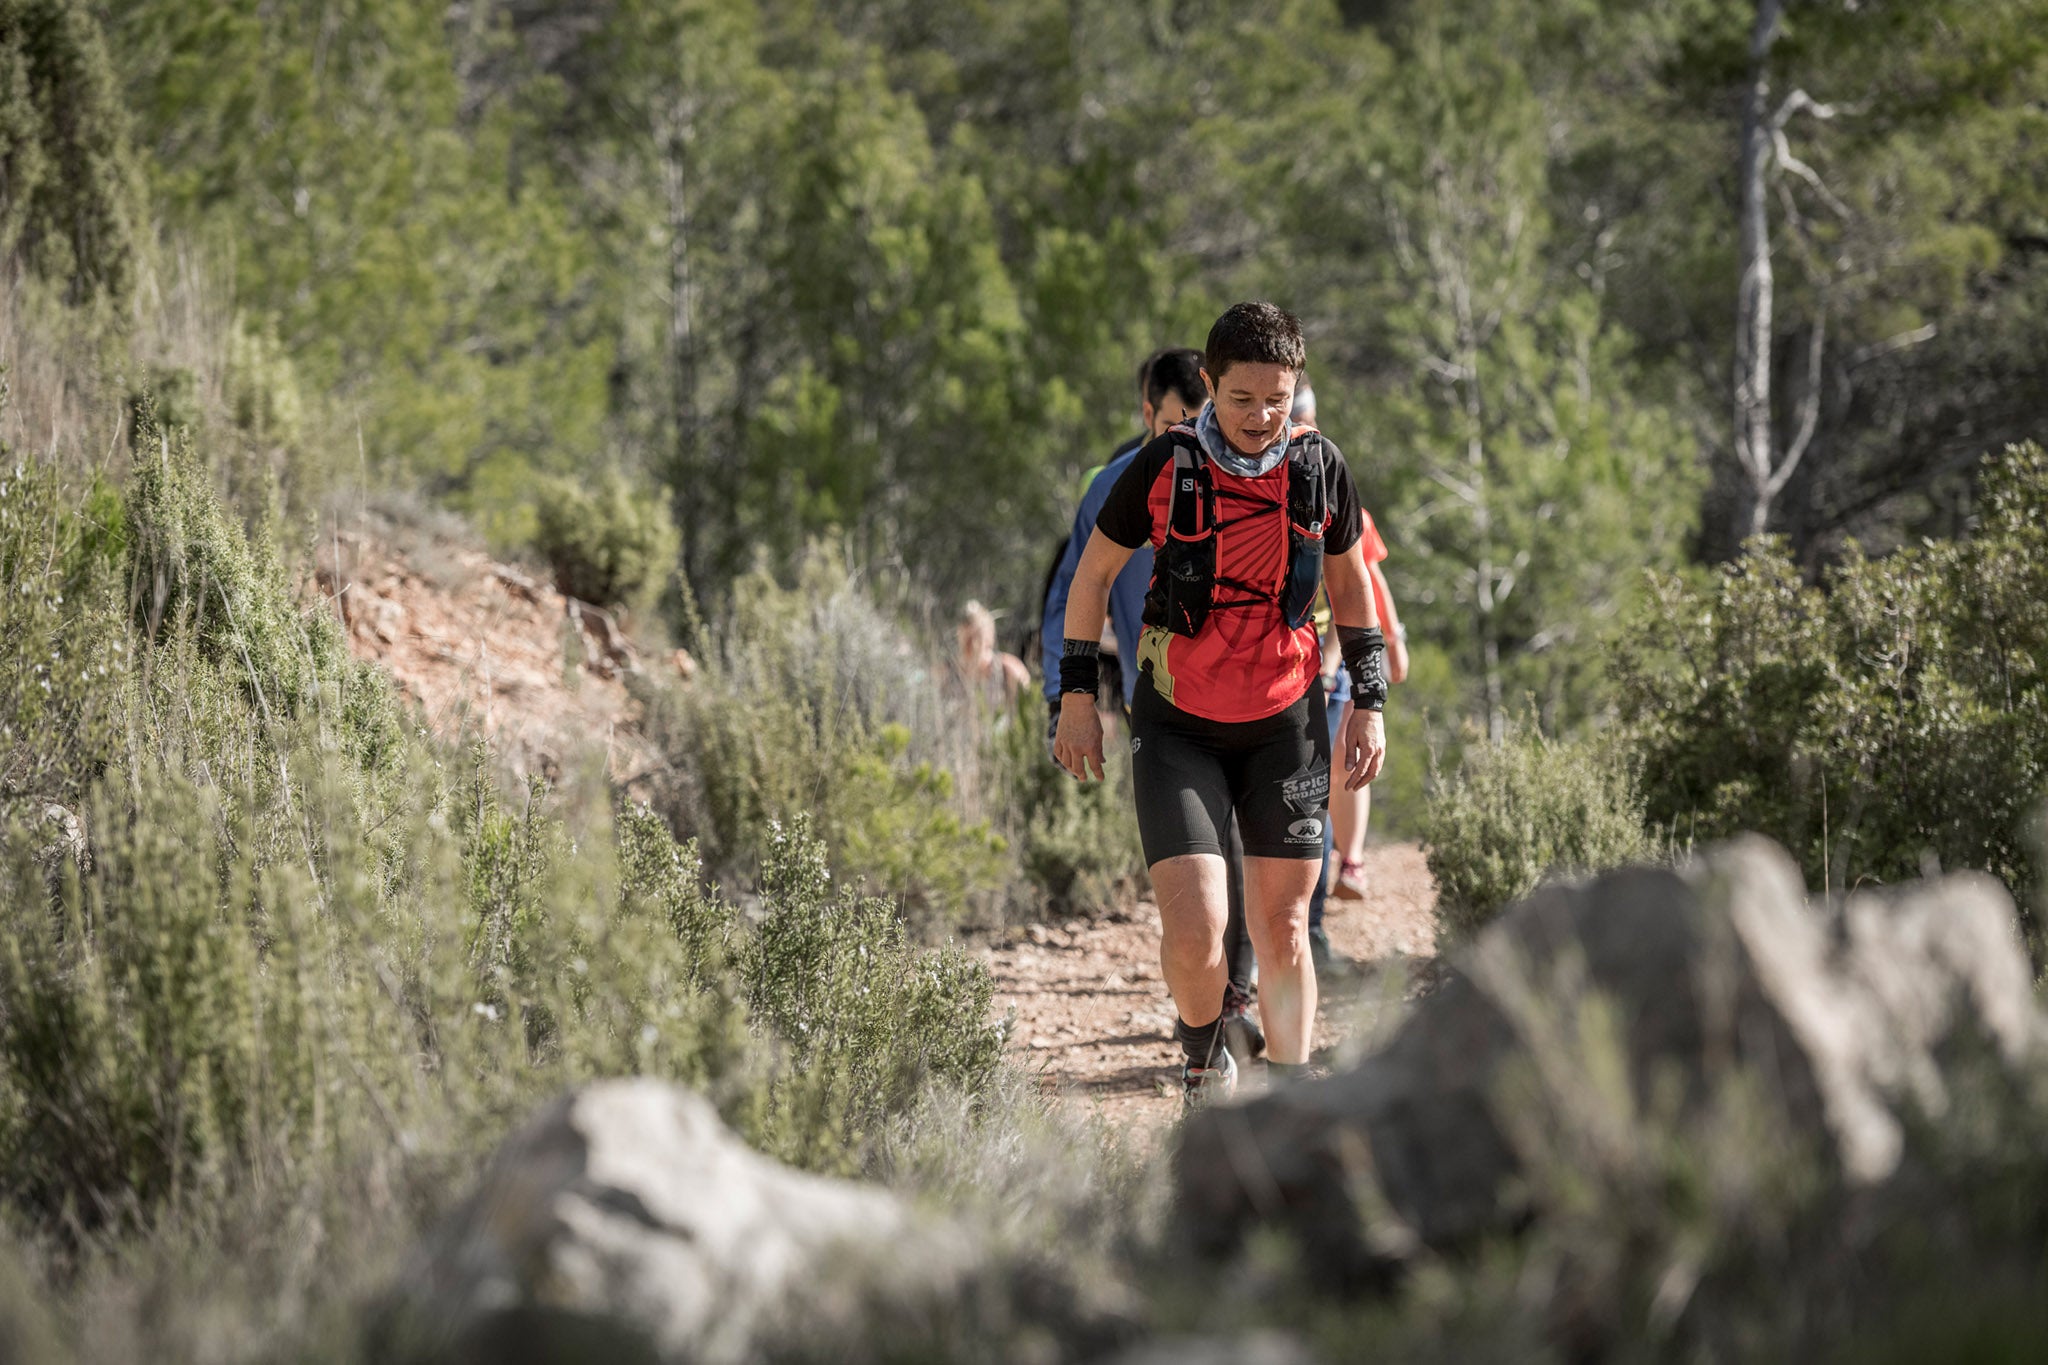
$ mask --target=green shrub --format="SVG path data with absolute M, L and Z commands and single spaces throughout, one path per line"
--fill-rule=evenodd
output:
M 71 0 L 40 0 L 0 6 L 0 267 L 12 274 L 17 265 L 63 286 L 74 303 L 104 296 L 123 301 L 133 287 L 138 247 L 144 238 L 145 190 L 130 137 L 131 119 L 102 24 L 91 7 Z
M 1057 769 L 1044 749 L 1044 709 L 1035 692 L 1020 698 L 1014 712 L 996 715 L 949 683 L 946 667 L 887 615 L 834 554 L 814 550 L 789 588 L 758 572 L 737 584 L 729 620 L 703 635 L 699 677 L 685 686 L 638 682 L 647 733 L 667 762 L 653 778 L 657 806 L 675 827 L 693 837 L 718 876 L 745 879 L 765 854 L 764 830 L 802 811 L 830 851 L 833 873 L 900 901 L 916 927 L 950 924 L 996 908 L 1029 916 L 1096 912 L 1130 904 L 1144 876 L 1125 759 L 1112 753 L 1109 782 L 1082 786 Z
M 1645 830 L 1642 804 L 1632 760 L 1614 738 L 1575 741 L 1550 738 L 1530 724 L 1512 729 L 1502 744 L 1473 739 L 1464 746 L 1457 771 L 1439 776 L 1422 816 L 1422 836 L 1438 895 L 1437 919 L 1443 941 L 1450 942 L 1473 934 L 1501 908 L 1535 889 L 1546 877 L 1592 871 L 1658 857 L 1660 846 Z
M 8 823 L 16 805 L 40 801 L 74 805 L 116 752 L 119 699 L 131 657 L 121 624 L 120 573 L 125 546 L 125 521 L 119 496 L 97 481 L 82 499 L 68 498 L 54 470 L 37 460 L 16 461 L 0 446 L 0 585 L 4 585 L 4 637 L 0 643 L 0 816 Z
M 108 716 L 93 761 L 64 770 L 82 786 L 91 857 L 50 879 L 30 840 L 14 836 L 0 867 L 0 1202 L 38 1230 L 75 1237 L 170 1217 L 197 1219 L 251 1192 L 317 1190 L 339 1170 L 384 1183 L 466 1161 L 548 1093 L 593 1075 L 655 1074 L 704 1088 L 756 1145 L 817 1166 L 859 1163 L 888 1121 L 937 1084 L 975 1094 L 992 1080 L 1000 1046 L 985 970 L 957 955 L 918 952 L 880 902 L 824 897 L 819 846 L 798 830 L 768 846 L 760 930 L 706 889 L 697 859 L 644 810 L 619 817 L 536 786 L 505 802 L 480 749 L 465 764 L 404 734 L 388 682 L 341 652 L 322 612 L 303 612 L 276 560 L 240 536 L 191 460 L 157 442 L 158 467 L 137 478 L 126 544 L 138 582 L 153 583 L 131 620 L 108 605 L 96 627 L 138 657 L 131 675 L 84 673 L 79 710 Z M 18 563 L 104 564 L 45 470 L 23 463 L 44 514 L 5 521 Z M 32 678 L 40 634 L 0 640 L 0 679 Z
M 955 776 L 976 771 L 981 720 L 969 703 L 949 695 L 927 654 L 877 608 L 837 558 L 821 553 L 811 556 L 792 588 L 756 573 L 737 584 L 730 620 L 704 636 L 698 677 L 687 685 L 661 686 L 646 677 L 638 682 L 646 732 L 667 763 L 653 778 L 657 807 L 676 829 L 693 838 L 717 876 L 745 881 L 765 862 L 776 825 L 807 813 L 810 828 L 830 851 L 834 874 L 899 899 L 912 919 L 923 924 L 954 923 L 990 900 L 1013 872 L 1011 854 L 989 819 L 966 804 L 976 786 Z
M 227 338 L 227 349 L 221 381 L 227 418 L 238 431 L 257 444 L 290 446 L 302 438 L 305 402 L 295 364 L 273 331 L 239 315 L 232 321 Z
M 569 597 L 603 607 L 642 607 L 663 587 L 676 562 L 680 543 L 667 508 L 658 496 L 638 492 L 623 476 L 611 471 L 591 490 L 564 479 L 547 482 L 538 500 L 534 549 L 551 568 L 557 587 Z
M 790 1049 L 791 1073 L 772 1098 L 765 1149 L 804 1166 L 850 1169 L 890 1115 L 905 1112 L 931 1085 L 971 1095 L 988 1089 L 999 1066 L 1004 1030 L 989 1021 L 993 987 L 985 968 L 956 947 L 922 952 L 908 941 L 902 919 L 891 902 L 841 891 L 834 896 L 825 855 L 800 817 L 790 829 L 775 828 L 762 886 L 766 913 L 739 958 L 748 1006 Z
M 932 909 L 966 906 L 976 893 L 999 882 L 1006 871 L 1007 843 L 984 822 L 968 820 L 960 811 L 953 774 L 929 760 L 913 762 L 907 757 L 912 740 L 906 727 L 894 722 L 882 725 L 867 750 L 850 756 L 834 813 L 840 858 L 875 890 L 888 897 Z
M 1817 588 L 1804 585 L 1780 548 L 1760 545 L 1703 590 L 1665 582 L 1622 670 L 1624 714 L 1638 730 L 1647 814 L 1683 835 L 1708 839 L 1751 828 L 1772 835 L 1799 856 L 1814 889 L 1915 877 L 1927 863 L 1989 870 L 2021 896 L 2040 879 L 2027 827 L 2048 778 L 2048 589 L 2048 454 L 2030 444 L 1988 461 L 1980 485 L 1980 523 L 1966 539 L 1930 543 L 1872 561 L 1852 552 Z

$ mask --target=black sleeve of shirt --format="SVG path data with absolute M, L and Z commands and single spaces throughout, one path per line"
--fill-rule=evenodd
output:
M 1109 540 L 1127 549 L 1135 550 L 1149 544 L 1153 530 L 1150 506 L 1150 492 L 1160 470 L 1173 454 L 1173 441 L 1166 436 L 1148 444 L 1130 463 L 1112 487 L 1097 519 L 1096 526 Z
M 1359 497 L 1346 461 L 1334 443 L 1324 439 L 1327 502 L 1330 516 L 1325 535 L 1325 555 L 1341 555 L 1358 543 L 1363 533 L 1363 522 Z

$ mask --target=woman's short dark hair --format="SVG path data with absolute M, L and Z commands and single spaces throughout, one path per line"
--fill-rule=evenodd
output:
M 1219 384 L 1229 368 L 1236 363 L 1273 364 L 1300 371 L 1306 367 L 1306 348 L 1299 320 L 1272 303 L 1258 301 L 1235 304 L 1216 321 L 1208 336 L 1205 351 L 1205 367 L 1211 379 Z
M 1187 407 L 1199 408 L 1206 397 L 1200 374 L 1204 359 L 1203 353 L 1190 348 L 1173 348 L 1161 352 L 1155 357 L 1146 382 L 1146 400 L 1156 408 L 1169 392 L 1176 393 Z

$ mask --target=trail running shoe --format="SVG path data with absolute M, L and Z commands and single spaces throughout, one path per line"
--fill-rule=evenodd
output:
M 1263 1031 L 1252 1011 L 1252 1003 L 1250 995 L 1232 986 L 1226 988 L 1222 1014 L 1222 1037 L 1226 1048 L 1237 1062 L 1247 1065 L 1265 1051 L 1266 1042 Z
M 1184 1109 L 1228 1100 L 1234 1093 L 1238 1071 L 1228 1047 L 1218 1050 L 1209 1067 L 1196 1067 L 1191 1063 L 1184 1063 L 1181 1073 Z
M 1366 899 L 1367 889 L 1364 864 L 1361 860 L 1347 858 L 1341 862 L 1335 884 L 1330 893 L 1332 899 L 1360 901 Z

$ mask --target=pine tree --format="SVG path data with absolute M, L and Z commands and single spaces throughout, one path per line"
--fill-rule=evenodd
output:
M 62 283 L 74 303 L 101 296 L 123 298 L 133 282 L 136 241 L 145 203 L 128 138 L 128 119 L 98 20 L 81 0 L 0 0 L 0 260 L 12 261 L 45 278 Z

